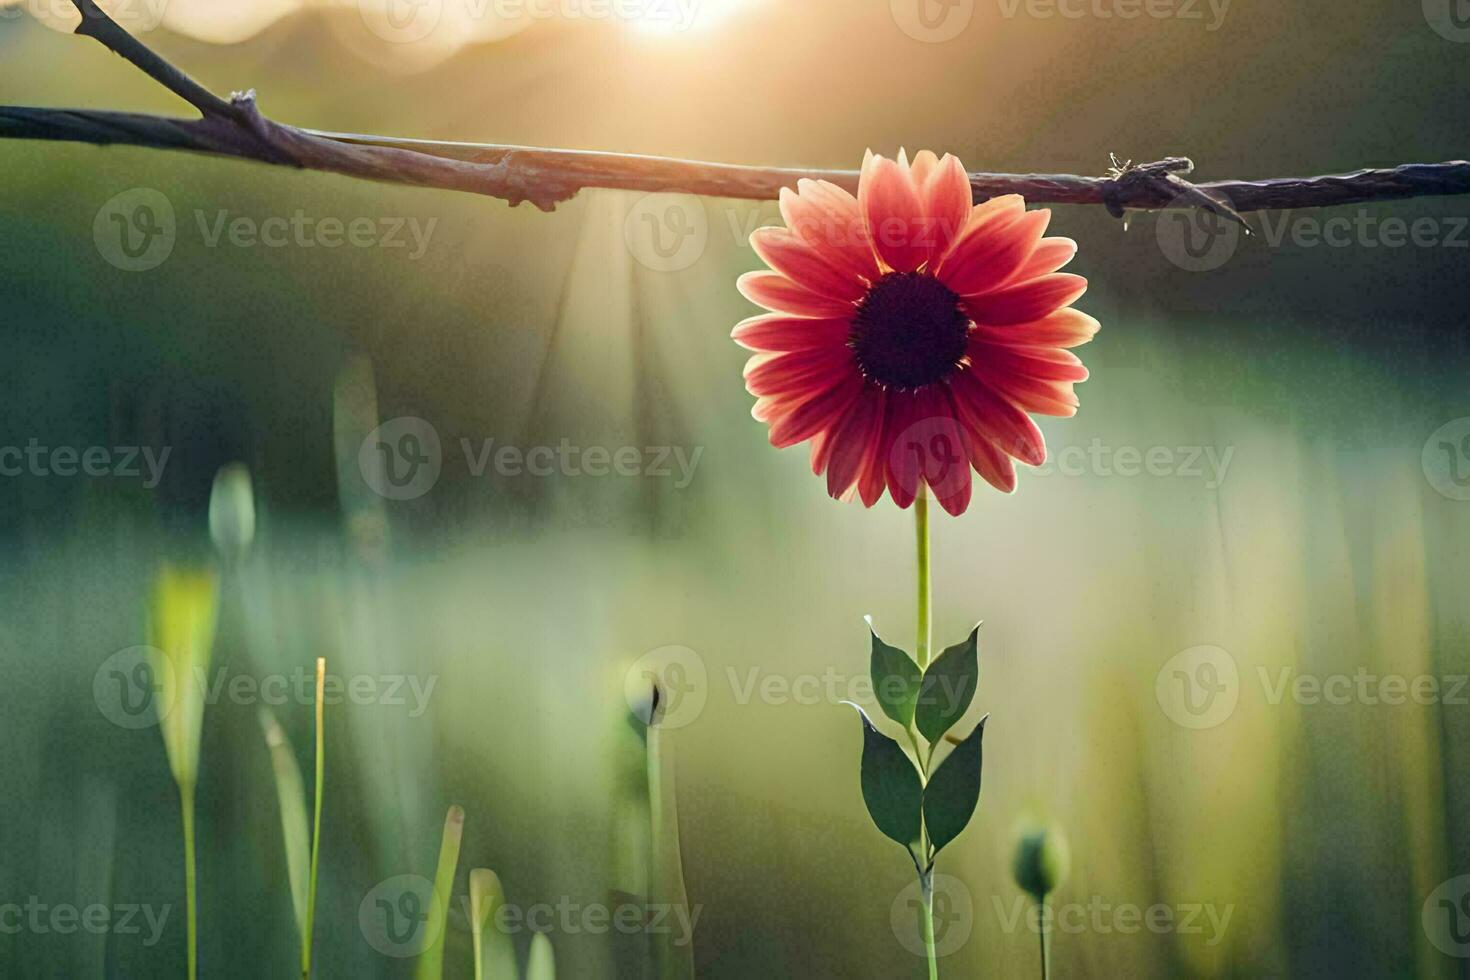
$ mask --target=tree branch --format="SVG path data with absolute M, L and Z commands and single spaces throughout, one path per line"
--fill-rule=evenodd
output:
M 127 33 L 91 0 L 72 0 L 83 17 L 77 32 L 100 42 L 199 110 L 199 120 L 121 112 L 0 106 L 0 138 L 46 140 L 182 150 L 341 174 L 362 179 L 468 192 L 504 199 L 514 205 L 527 201 L 548 212 L 586 187 L 770 200 L 802 178 L 825 179 L 855 191 L 858 172 L 743 166 L 614 153 L 407 139 L 314 131 L 276 122 L 258 112 L 253 91 L 221 100 Z M 969 175 L 976 200 L 1014 192 L 1037 204 L 1102 204 L 1120 218 L 1127 210 L 1204 209 L 1245 225 L 1238 212 L 1323 207 L 1410 197 L 1470 193 L 1470 162 L 1461 160 L 1313 177 L 1220 181 L 1195 185 L 1182 177 L 1194 168 L 1188 158 L 1174 157 L 1146 165 L 1116 164 L 1106 176 L 976 173 Z

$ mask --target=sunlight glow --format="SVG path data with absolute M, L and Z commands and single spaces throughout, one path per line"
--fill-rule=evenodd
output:
M 612 0 L 614 6 L 629 11 L 622 17 L 630 28 L 641 34 L 665 38 L 672 38 L 695 33 L 706 33 L 760 4 L 765 0 L 621 0 Z

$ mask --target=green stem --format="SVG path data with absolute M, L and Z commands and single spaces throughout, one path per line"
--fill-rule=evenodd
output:
M 932 599 L 931 592 L 929 524 L 928 515 L 928 497 L 926 489 L 921 486 L 914 502 L 916 525 L 917 576 L 918 607 L 916 655 L 921 670 L 928 666 L 930 654 L 930 615 Z
M 921 932 L 927 955 L 929 980 L 938 980 L 937 960 L 934 929 L 932 872 L 923 872 L 920 877 L 922 903 Z
M 196 868 L 194 817 L 194 787 L 180 784 L 180 790 L 185 859 L 187 962 L 187 975 L 190 980 L 196 980 L 197 974 Z
M 305 927 L 302 943 L 302 980 L 310 980 L 312 964 L 312 944 L 320 849 L 324 777 L 324 686 L 325 662 L 323 658 L 318 658 L 317 665 L 315 709 L 315 782 L 312 842 Z
M 917 631 L 916 650 L 917 662 L 921 670 L 928 666 L 930 658 L 931 604 L 930 545 L 927 490 L 921 486 L 914 502 L 915 512 L 917 574 Z M 921 867 L 919 876 L 922 902 L 921 929 L 928 965 L 929 980 L 939 980 L 935 943 L 933 911 L 933 872 L 927 828 L 921 825 L 920 847 Z M 910 735 L 921 766 L 923 783 L 927 784 L 934 747 L 925 753 L 920 753 L 916 729 L 911 726 Z
M 1037 908 L 1038 933 L 1040 945 L 1041 961 L 1041 980 L 1046 980 L 1049 976 L 1049 931 L 1046 927 L 1046 918 L 1045 913 L 1047 905 L 1047 898 L 1043 896 Z

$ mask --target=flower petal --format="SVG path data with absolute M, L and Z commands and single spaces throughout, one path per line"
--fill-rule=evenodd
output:
M 1009 220 L 987 223 L 961 243 L 946 262 L 938 277 L 955 293 L 965 296 L 992 291 L 1002 286 L 1015 276 L 1033 255 L 1050 219 L 1050 212 L 1047 208 L 1016 215 Z
M 992 486 L 1003 493 L 1013 493 L 1016 487 L 1016 473 L 1012 459 L 977 432 L 965 426 L 964 432 L 970 460 L 976 471 Z
M 890 391 L 887 398 L 883 437 L 883 460 L 885 480 L 891 497 L 902 510 L 913 504 L 919 485 L 919 462 L 916 454 L 907 451 L 901 445 L 903 435 L 912 423 L 916 402 L 911 393 Z
M 968 352 L 974 366 L 992 374 L 1021 376 L 1054 381 L 1079 382 L 1087 380 L 1089 373 L 1078 357 L 1069 351 L 1057 348 L 1011 347 L 972 342 Z
M 882 496 L 885 488 L 885 470 L 886 466 L 884 437 L 887 417 L 887 393 L 878 388 L 875 397 L 878 420 L 865 451 L 858 483 L 858 494 L 865 507 L 871 508 Z
M 733 328 L 731 337 L 740 345 L 750 350 L 768 352 L 785 352 L 846 345 L 851 328 L 850 321 L 840 318 L 816 319 L 773 313 L 767 313 L 748 318 Z
M 832 435 L 832 446 L 826 467 L 828 494 L 840 500 L 853 489 L 862 471 L 863 466 L 883 422 L 883 404 L 881 388 L 869 385 L 858 398 L 847 415 L 835 428 Z
M 835 299 L 855 302 L 863 297 L 867 290 L 867 284 L 854 275 L 837 268 L 817 249 L 786 229 L 768 227 L 758 229 L 750 235 L 750 243 L 755 251 L 773 270 L 782 274 L 803 288 Z
M 977 324 L 997 326 L 1021 323 L 1040 319 L 1060 308 L 1070 305 L 1085 291 L 1088 282 L 1083 277 L 1067 273 L 1054 273 L 985 294 L 963 297 L 963 306 Z
M 850 315 L 855 308 L 854 304 L 818 294 L 804 288 L 777 272 L 756 271 L 743 274 L 737 281 L 737 289 L 750 301 L 769 310 L 802 316 L 827 317 Z
M 1024 199 L 1020 195 L 1010 194 L 988 199 L 971 207 L 964 224 L 952 243 L 950 250 L 932 270 L 938 275 L 942 274 L 945 268 L 952 265 L 961 266 L 967 263 L 966 253 L 992 231 L 1014 221 L 1025 213 Z
M 1022 376 L 1002 371 L 990 370 L 979 364 L 972 364 L 971 369 L 981 381 L 1003 398 L 1011 402 L 1024 411 L 1051 416 L 1070 417 L 1075 415 L 1080 403 L 1074 389 L 1075 382 L 1042 379 Z
M 1000 326 L 978 325 L 973 328 L 970 335 L 972 342 L 977 341 L 998 345 L 1015 346 L 1070 348 L 1089 342 L 1101 326 L 1096 319 L 1078 310 L 1069 307 L 1060 309 L 1037 321 Z
M 801 403 L 785 414 L 773 419 L 770 434 L 771 445 L 781 448 L 797 444 L 832 426 L 848 409 L 859 394 L 866 381 L 855 372 L 832 386 Z
M 1064 237 L 1048 237 L 1041 239 L 1032 255 L 1017 273 L 1012 277 L 1011 282 L 1018 282 L 1043 276 L 1057 271 L 1069 263 L 1077 252 L 1077 244 L 1074 240 Z
M 916 270 L 928 257 L 923 206 L 908 171 L 897 162 L 868 152 L 860 177 L 858 199 L 865 221 L 868 235 L 878 255 L 889 268 L 900 273 Z
M 908 431 L 915 442 L 920 443 L 913 451 L 919 462 L 920 476 L 946 511 L 955 516 L 963 512 L 970 502 L 972 481 L 961 425 L 946 387 L 931 386 L 917 391 L 916 418 Z
M 922 176 L 918 158 L 914 168 L 914 176 L 925 205 L 930 234 L 933 240 L 928 260 L 929 269 L 934 269 L 949 252 L 966 227 L 973 208 L 973 193 L 968 176 L 959 160 L 952 155 L 947 154 Z
M 780 193 L 780 209 L 789 230 L 820 251 L 836 265 L 870 282 L 879 277 L 879 268 L 857 199 L 846 190 L 830 182 L 801 178 L 796 192 L 784 187 Z
M 850 353 L 844 348 L 819 348 L 794 352 L 756 355 L 749 360 L 744 371 L 747 390 L 756 396 L 800 395 L 829 386 L 847 375 L 861 376 L 852 363 Z
M 951 385 L 956 410 L 962 422 L 1005 452 L 1033 466 L 1038 466 L 1045 462 L 1046 456 L 1044 437 L 1029 416 L 989 388 L 969 370 L 954 374 Z

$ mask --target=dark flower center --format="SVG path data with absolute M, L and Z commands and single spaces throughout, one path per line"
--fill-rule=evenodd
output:
M 849 344 L 864 375 L 881 386 L 915 390 L 941 380 L 958 368 L 966 352 L 970 322 L 960 307 L 960 298 L 933 276 L 919 272 L 890 273 L 875 282 L 860 304 L 851 325 Z

